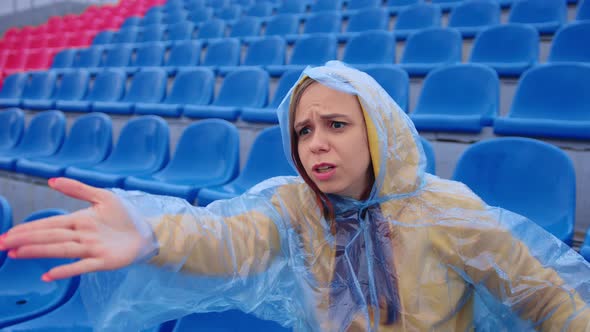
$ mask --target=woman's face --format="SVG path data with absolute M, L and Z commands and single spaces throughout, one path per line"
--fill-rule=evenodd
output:
M 294 122 L 294 128 L 298 141 L 297 147 L 300 160 L 307 174 L 322 192 L 361 199 L 370 184 L 370 157 L 365 122 L 359 102 L 356 96 L 344 93 L 327 87 L 318 83 L 312 83 L 303 93 L 297 107 Z

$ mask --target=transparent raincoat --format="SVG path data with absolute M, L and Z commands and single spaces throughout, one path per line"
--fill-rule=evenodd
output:
M 546 331 L 590 331 L 590 266 L 575 252 L 524 217 L 499 208 L 488 206 L 463 184 L 439 178 L 424 172 L 426 161 L 417 132 L 407 116 L 378 84 L 367 75 L 336 62 L 330 62 L 325 66 L 306 69 L 303 74 L 325 85 L 357 96 L 363 109 L 375 179 L 369 198 L 365 201 L 330 195 L 335 211 L 335 221 L 326 220 L 311 188 L 299 177 L 277 177 L 261 183 L 242 196 L 229 200 L 215 202 L 206 207 L 195 207 L 180 199 L 135 192 L 115 191 L 126 206 L 141 232 L 150 243 L 136 264 L 124 269 L 85 275 L 80 283 L 83 301 L 97 329 L 134 331 L 191 313 L 238 309 L 301 331 L 499 331 L 535 329 Z M 289 93 L 278 109 L 286 155 L 290 158 Z

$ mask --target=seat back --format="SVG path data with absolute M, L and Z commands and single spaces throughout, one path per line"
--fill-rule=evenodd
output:
M 25 131 L 22 141 L 17 148 L 21 151 L 31 153 L 38 155 L 49 156 L 56 152 L 61 146 L 63 142 L 65 134 L 66 122 L 65 117 L 62 112 L 53 110 L 51 111 L 46 111 L 36 114 L 31 120 Z
M 457 30 L 450 28 L 429 28 L 418 31 L 408 37 L 404 51 L 401 58 L 400 63 L 454 63 L 461 62 L 463 42 L 461 35 Z
M 116 145 L 107 159 L 103 163 L 99 164 L 103 168 L 113 170 L 117 170 L 133 168 L 138 171 L 149 172 L 154 172 L 159 170 L 166 165 L 169 159 L 169 128 L 167 122 L 158 116 L 151 115 L 147 115 L 130 119 L 121 130 Z
M 457 64 L 435 69 L 427 75 L 414 114 L 468 115 L 485 115 L 490 120 L 498 113 L 499 103 L 499 81 L 497 73 L 492 69 L 486 66 L 477 64 Z
M 164 26 L 159 24 L 155 24 L 144 27 L 138 34 L 137 42 L 156 42 L 164 40 L 165 30 Z
M 232 26 L 229 37 L 239 38 L 240 37 L 258 36 L 260 34 L 261 24 L 260 20 L 255 17 L 244 17 L 236 21 Z
M 240 55 L 240 43 L 238 39 L 234 38 L 225 38 L 208 44 L 207 49 L 202 65 L 207 66 L 235 66 L 239 65 Z
M 136 42 L 137 37 L 139 29 L 136 27 L 127 27 L 129 28 L 124 28 L 115 33 L 114 34 L 112 38 L 111 43 L 119 44 L 124 43 L 132 43 Z
M 142 67 L 161 66 L 164 58 L 164 54 L 166 49 L 163 43 L 144 43 L 136 48 L 136 53 L 135 57 L 131 62 L 131 66 Z
M 531 26 L 524 24 L 505 24 L 488 28 L 479 33 L 475 40 L 469 61 L 474 62 L 537 62 L 539 55 L 539 47 L 540 41 L 538 32 Z M 498 47 L 498 45 L 503 45 L 503 47 Z
M 559 63 L 557 64 L 547 64 L 530 69 L 522 75 L 516 90 L 508 117 L 564 120 L 575 121 L 590 121 L 590 112 L 587 111 L 590 104 L 590 95 L 587 90 L 590 83 L 590 65 L 578 63 Z
M 313 13 L 329 11 L 341 11 L 342 9 L 342 0 L 317 0 L 316 2 L 312 4 L 311 8 L 311 12 Z
M 454 171 L 453 179 L 463 182 L 468 186 L 488 204 L 492 206 L 499 206 L 527 217 L 554 234 L 563 233 L 560 228 L 570 228 L 569 235 L 563 241 L 571 241 L 575 212 L 575 171 L 572 162 L 568 156 L 558 148 L 542 141 L 525 138 L 497 138 L 472 144 L 461 156 Z
M 305 12 L 307 5 L 308 4 L 304 1 L 298 0 L 284 0 L 277 10 L 277 14 L 301 14 Z
M 134 103 L 138 102 L 153 103 L 157 103 L 161 101 L 165 93 L 167 82 L 167 72 L 160 68 L 149 68 L 147 69 L 143 69 L 133 75 L 129 89 L 123 99 L 124 102 L 129 102 Z
M 327 33 L 338 33 L 341 31 L 342 19 L 341 14 L 337 12 L 326 12 L 324 13 L 317 13 L 309 15 L 305 22 L 303 34 Z
M 466 1 L 461 3 L 452 10 L 450 14 L 448 26 L 451 27 L 480 27 L 500 24 L 500 19 L 501 9 L 499 3 L 491 0 L 486 0 L 484 1 L 480 0 L 478 1 Z
M 435 159 L 435 155 L 434 150 L 430 142 L 424 138 L 425 137 L 420 136 L 420 140 L 425 154 L 426 159 L 426 163 L 425 172 L 432 174 L 435 174 L 436 169 L 435 164 L 436 160 Z
M 197 39 L 220 38 L 224 37 L 225 29 L 225 21 L 218 19 L 212 19 L 201 23 L 201 24 L 198 30 Z
M 167 39 L 171 41 L 175 41 L 190 40 L 192 39 L 195 28 L 194 23 L 185 21 L 178 23 L 172 24 L 168 26 L 168 35 Z
M 580 4 L 578 4 L 578 10 L 576 16 L 576 20 L 581 21 L 586 20 L 590 20 L 590 1 L 588 0 L 582 0 Z
M 512 5 L 508 19 L 508 23 L 543 23 L 555 21 L 561 23 L 565 23 L 567 18 L 567 6 L 565 1 L 557 0 L 519 0 Z
M 20 141 L 22 137 L 24 130 L 24 115 L 23 111 L 17 108 L 8 108 L 0 111 L 0 151 L 10 149 L 16 146 Z
M 55 82 L 56 75 L 57 74 L 51 71 L 46 72 L 30 72 L 29 77 L 23 89 L 22 98 L 25 99 L 49 99 L 53 91 Z
M 89 101 L 116 101 L 120 99 L 123 94 L 127 76 L 123 70 L 113 68 L 102 71 L 98 73 L 94 81 L 94 84 L 90 86 L 88 93 L 85 99 Z
M 247 52 L 242 65 L 256 66 L 267 65 L 282 65 L 285 63 L 286 47 L 286 43 L 283 38 L 276 36 L 270 36 L 255 41 L 249 44 Z
M 422 29 L 424 28 L 440 26 L 441 16 L 442 14 L 439 6 L 425 3 L 419 3 L 417 4 L 406 7 L 400 11 L 395 25 L 394 30 L 407 30 Z
M 278 107 L 289 91 L 297 81 L 301 74 L 301 70 L 289 70 L 283 73 L 278 83 L 272 100 L 267 107 L 275 108 L 279 108 Z
M 389 13 L 383 8 L 379 8 L 376 7 L 372 8 L 368 8 L 360 9 L 349 17 L 349 21 L 346 30 L 348 32 L 360 32 L 368 30 L 387 30 L 389 19 Z
M 130 61 L 133 50 L 132 44 L 121 44 L 119 45 L 113 45 L 107 48 L 105 46 L 106 54 L 103 61 L 98 65 L 104 67 L 124 67 L 128 66 Z
M 380 6 L 382 2 L 381 0 L 348 0 L 347 6 L 347 10 L 360 10 L 368 8 L 374 8 Z
M 286 158 L 283 148 L 281 135 L 279 126 L 273 126 L 263 130 L 258 134 L 253 143 L 246 164 L 238 177 L 235 181 L 236 186 L 242 189 L 246 190 L 262 181 L 272 177 L 286 175 L 297 175 L 296 171 L 289 163 Z
M 62 158 L 66 157 L 79 159 L 89 163 L 97 163 L 102 161 L 110 154 L 112 147 L 112 122 L 110 117 L 100 112 L 95 112 L 81 116 L 76 119 L 72 126 L 68 135 L 62 147 L 58 153 L 57 157 Z
M 200 61 L 201 49 L 201 45 L 198 41 L 188 40 L 176 42 L 171 48 L 166 64 L 166 66 L 195 66 L 199 65 Z
M 285 14 L 279 15 L 272 16 L 266 24 L 265 33 L 266 36 L 276 35 L 283 36 L 290 34 L 297 34 L 299 26 L 299 19 L 296 15 L 290 14 Z
M 187 68 L 185 69 L 180 69 L 176 75 L 170 91 L 165 100 L 165 103 L 172 104 L 206 105 L 210 103 L 214 95 L 215 77 L 213 71 L 205 68 Z
M 82 69 L 78 69 L 80 70 L 64 72 L 61 76 L 57 85 L 54 92 L 53 99 L 58 100 L 79 100 L 83 98 L 86 92 L 89 80 L 89 76 L 88 72 Z
M 222 183 L 228 182 L 237 176 L 239 169 L 239 134 L 237 128 L 229 122 L 219 119 L 206 119 L 192 124 L 185 129 L 179 139 L 174 156 L 163 171 L 169 176 L 181 178 L 187 175 L 194 177 L 199 174 L 213 182 Z
M 557 32 L 553 39 L 548 59 L 549 62 L 581 62 L 590 63 L 590 43 L 580 43 L 581 40 L 590 40 L 590 21 L 585 22 L 577 22 L 566 25 Z
M 76 55 L 72 63 L 72 68 L 86 68 L 97 67 L 101 61 L 102 55 L 104 50 L 102 46 L 91 46 L 93 47 L 85 48 L 78 50 Z
M 22 94 L 25 84 L 28 78 L 28 75 L 23 73 L 15 73 L 10 75 L 5 78 L 0 91 L 0 99 L 5 98 L 19 98 Z
M 215 106 L 229 106 L 252 107 L 262 107 L 266 105 L 268 97 L 269 83 L 269 76 L 267 72 L 262 69 L 256 68 L 248 68 L 234 71 L 228 74 L 224 79 L 218 96 L 213 103 Z
M 395 61 L 396 44 L 394 36 L 390 33 L 386 31 L 365 31 L 351 38 L 345 46 L 343 58 L 343 62 L 350 64 L 393 64 Z
M 54 56 L 51 64 L 51 68 L 57 69 L 60 68 L 67 68 L 71 66 L 72 66 L 76 53 L 77 52 L 73 49 L 64 49 L 59 52 Z
M 375 79 L 379 84 L 401 108 L 403 110 L 407 113 L 408 111 L 409 89 L 409 76 L 406 71 L 398 67 L 385 66 L 387 67 L 374 66 L 364 71 Z
M 111 31 L 106 30 L 108 31 L 102 31 L 97 34 L 94 38 L 92 42 L 93 45 L 100 45 L 109 44 L 113 38 L 114 33 L 115 32 Z
M 259 3 L 261 2 L 259 2 L 250 7 L 246 12 L 246 15 L 249 16 L 260 17 L 264 17 L 271 16 L 273 8 L 271 3 L 265 2 Z
M 337 41 L 335 36 L 329 35 L 309 35 L 298 39 L 294 46 L 290 64 L 305 65 L 322 65 L 328 61 L 337 59 Z

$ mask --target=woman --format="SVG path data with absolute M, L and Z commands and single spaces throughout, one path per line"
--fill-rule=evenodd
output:
M 267 180 L 236 199 L 214 202 L 206 208 L 196 208 L 179 199 L 118 190 L 110 192 L 63 178 L 49 180 L 49 186 L 67 195 L 93 203 L 89 209 L 15 227 L 0 239 L 0 248 L 14 258 L 43 257 L 81 258 L 77 262 L 51 270 L 42 277 L 47 281 L 97 271 L 82 277 L 81 296 L 97 327 L 109 330 L 136 330 L 191 313 L 237 308 L 303 331 L 419 331 L 426 330 L 449 331 L 470 330 L 477 326 L 516 328 L 500 310 L 507 309 L 540 330 L 590 330 L 589 266 L 580 256 L 523 217 L 486 205 L 464 185 L 423 173 L 426 161 L 417 133 L 409 119 L 379 85 L 367 75 L 334 61 L 322 67 L 307 69 L 281 105 L 278 111 L 285 149 L 302 177 L 284 177 Z

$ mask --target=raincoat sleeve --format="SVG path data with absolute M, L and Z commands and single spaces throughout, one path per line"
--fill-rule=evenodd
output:
M 276 180 L 258 186 L 260 190 L 250 192 L 234 199 L 212 203 L 206 208 L 193 206 L 183 200 L 171 197 L 149 195 L 139 192 L 115 191 L 143 235 L 151 238 L 151 247 L 143 251 L 146 256 L 140 258 L 139 262 L 121 270 L 95 273 L 84 276 L 81 282 L 81 295 L 95 327 L 99 330 L 118 331 L 137 331 L 192 313 L 239 309 L 290 327 L 295 317 L 301 317 L 293 301 L 298 298 L 295 279 L 291 270 L 291 259 L 298 246 L 290 248 L 289 244 L 297 241 L 287 224 L 288 217 L 283 212 L 276 188 L 281 180 Z
M 471 195 L 467 194 L 450 197 L 445 203 L 462 209 L 447 209 L 445 214 L 436 224 L 441 227 L 431 236 L 439 242 L 436 247 L 440 254 L 448 259 L 451 269 L 460 274 L 474 287 L 480 305 L 488 309 L 475 314 L 476 326 L 492 326 L 491 319 L 502 319 L 502 315 L 497 312 L 503 309 L 518 316 L 529 323 L 531 327 L 543 331 L 590 331 L 590 310 L 588 303 L 590 296 L 590 267 L 581 257 L 566 245 L 528 219 L 504 209 L 489 207 Z M 498 322 L 498 326 L 508 326 L 506 321 Z M 487 311 L 490 315 L 481 314 Z

